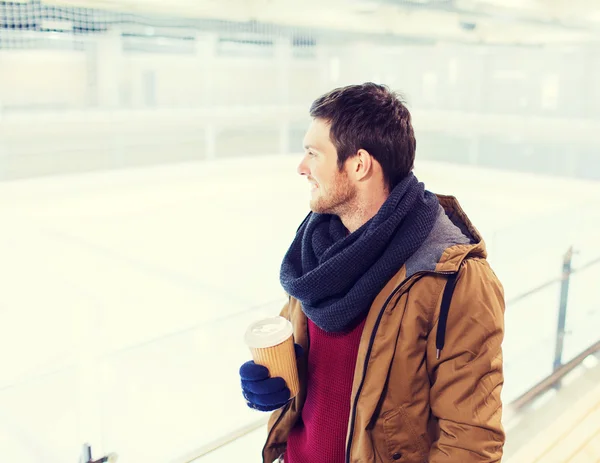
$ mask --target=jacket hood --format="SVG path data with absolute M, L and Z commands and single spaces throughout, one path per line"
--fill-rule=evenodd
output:
M 481 257 L 486 257 L 485 245 L 481 236 L 464 212 L 455 198 L 451 196 L 437 195 L 440 205 L 437 218 L 433 228 L 421 247 L 406 261 L 406 278 L 420 272 L 440 272 L 447 273 L 456 272 L 461 263 L 468 255 L 475 254 Z

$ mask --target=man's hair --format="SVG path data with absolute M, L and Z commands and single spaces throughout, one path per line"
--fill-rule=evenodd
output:
M 391 190 L 413 170 L 416 145 L 410 114 L 399 95 L 392 91 L 386 86 L 369 82 L 359 85 L 353 85 L 335 89 L 320 97 L 311 104 L 310 113 L 311 117 L 326 120 L 330 125 L 330 138 L 337 150 L 338 158 L 338 168 L 342 169 L 346 160 L 357 153 L 359 149 L 364 149 L 380 163 L 387 187 Z

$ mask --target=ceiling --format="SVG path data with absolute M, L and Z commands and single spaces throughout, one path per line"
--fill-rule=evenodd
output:
M 600 43 L 600 0 L 314 0 L 171 0 L 167 3 L 162 0 L 42 0 L 49 3 L 144 13 L 154 13 L 163 15 L 244 22 L 253 21 L 304 28 L 333 30 L 358 33 L 379 34 L 457 42 L 496 44 L 526 44 L 530 45 Z

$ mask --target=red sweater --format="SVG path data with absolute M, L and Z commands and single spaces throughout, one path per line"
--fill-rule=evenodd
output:
M 345 455 L 345 446 L 350 410 L 350 405 L 355 365 L 365 319 L 349 332 L 329 333 L 322 330 L 309 320 L 308 327 L 310 342 L 308 360 L 307 395 L 300 419 L 289 435 L 285 463 L 344 463 Z

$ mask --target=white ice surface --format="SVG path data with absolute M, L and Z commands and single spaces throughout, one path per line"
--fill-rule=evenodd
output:
M 90 442 L 95 458 L 113 450 L 120 454 L 119 463 L 168 463 L 259 417 L 245 406 L 239 390 L 238 367 L 250 356 L 241 339 L 250 321 L 277 313 L 284 296 L 278 282 L 279 263 L 296 229 L 307 212 L 309 187 L 295 172 L 298 156 L 266 156 L 214 162 L 203 162 L 0 183 L 0 353 L 0 460 L 18 463 L 59 463 L 77 461 L 82 443 Z M 504 284 L 507 300 L 560 274 L 562 256 L 572 243 L 578 251 L 575 267 L 600 256 L 600 183 L 595 183 L 421 162 L 415 171 L 432 191 L 455 195 L 487 241 L 491 263 Z M 557 284 L 506 308 L 504 400 L 508 402 L 551 371 L 560 288 Z M 597 340 L 600 312 L 596 289 L 600 274 L 600 264 L 572 277 L 565 349 L 566 360 Z M 223 451 L 207 456 L 202 462 L 230 461 L 246 449 L 249 453 L 240 461 L 257 462 L 264 430 L 259 430 Z

